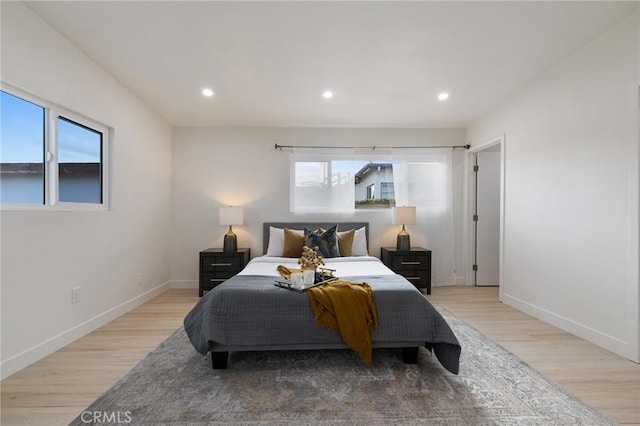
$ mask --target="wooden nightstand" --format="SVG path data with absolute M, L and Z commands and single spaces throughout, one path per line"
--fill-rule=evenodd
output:
M 221 283 L 232 277 L 243 269 L 249 261 L 250 257 L 250 248 L 241 248 L 234 252 L 225 252 L 219 248 L 210 248 L 200 252 L 199 289 L 199 296 L 202 297 L 205 291 L 209 291 Z
M 419 289 L 426 289 L 427 294 L 431 294 L 431 251 L 420 247 L 413 247 L 409 250 L 398 250 L 393 247 L 381 247 L 381 260 L 385 265 L 398 274 L 403 276 L 415 286 Z

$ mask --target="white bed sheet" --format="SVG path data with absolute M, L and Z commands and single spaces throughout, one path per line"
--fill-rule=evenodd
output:
M 334 275 L 338 277 L 355 276 L 371 276 L 392 275 L 396 274 L 383 264 L 378 258 L 370 256 L 356 256 L 354 257 L 342 257 L 325 259 L 325 263 L 324 267 L 335 270 Z M 287 258 L 279 257 L 261 256 L 252 259 L 242 271 L 237 275 L 248 275 L 279 276 L 277 269 L 277 265 L 283 265 L 289 268 L 299 268 L 296 258 Z

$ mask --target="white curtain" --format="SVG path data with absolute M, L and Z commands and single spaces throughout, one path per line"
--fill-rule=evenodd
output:
M 394 185 L 397 206 L 416 206 L 416 224 L 408 227 L 412 246 L 419 246 L 432 250 L 432 284 L 455 284 L 454 243 L 452 198 L 452 165 L 450 149 L 430 149 L 428 150 L 399 150 L 393 153 L 394 167 L 393 165 Z
M 340 212 L 353 211 L 355 198 L 353 171 L 343 166 L 342 162 L 335 160 L 349 159 L 353 156 L 351 152 L 344 153 L 326 152 L 316 149 L 313 153 L 296 151 L 290 157 L 290 212 Z

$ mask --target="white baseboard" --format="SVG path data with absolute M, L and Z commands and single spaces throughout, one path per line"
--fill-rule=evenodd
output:
M 634 357 L 634 352 L 630 343 L 602 332 L 593 328 L 557 314 L 535 305 L 529 303 L 505 293 L 502 293 L 502 302 L 521 311 L 577 336 L 616 354 L 635 362 L 639 362 Z
M 173 280 L 175 281 L 171 281 L 170 285 L 172 289 L 198 289 L 199 287 L 199 281 L 193 280 Z
M 48 339 L 4 361 L 0 364 L 1 378 L 2 380 L 69 344 L 81 337 L 97 329 L 157 296 L 170 288 L 170 283 L 167 282 L 152 289 L 98 315 L 70 329 Z

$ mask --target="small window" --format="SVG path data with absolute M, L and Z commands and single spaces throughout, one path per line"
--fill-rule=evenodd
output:
M 381 182 L 380 187 L 380 198 L 385 199 L 394 200 L 395 198 L 394 187 L 394 183 L 392 182 Z
M 368 200 L 372 200 L 376 198 L 375 195 L 375 184 L 371 184 L 367 186 L 367 198 Z
M 106 169 L 108 130 L 105 126 L 67 110 L 12 89 L 7 92 L 4 87 L 1 93 L 0 123 L 1 127 L 0 174 L 0 202 L 3 208 L 27 208 L 38 205 L 58 209 L 106 209 L 107 178 Z

